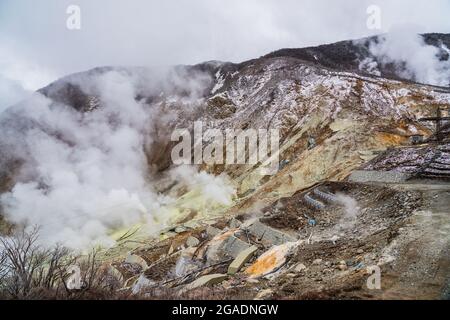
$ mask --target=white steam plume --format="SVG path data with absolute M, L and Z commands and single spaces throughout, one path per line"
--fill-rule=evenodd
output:
M 11 113 L 19 115 L 20 119 L 12 117 L 5 129 L 5 137 L 0 138 L 0 145 L 10 147 L 11 154 L 19 154 L 23 164 L 11 191 L 0 196 L 0 201 L 8 221 L 26 226 L 39 225 L 43 242 L 50 244 L 60 242 L 69 247 L 81 249 L 94 244 L 113 245 L 109 233 L 113 229 L 129 226 L 139 222 L 147 222 L 152 226 L 154 216 L 160 207 L 172 200 L 158 194 L 152 190 L 146 147 L 152 143 L 151 125 L 162 120 L 157 117 L 156 106 L 135 99 L 140 90 L 163 90 L 162 86 L 173 84 L 183 85 L 184 99 L 196 99 L 205 79 L 203 75 L 198 81 L 193 77 L 187 82 L 172 76 L 171 81 L 159 81 L 159 87 L 137 81 L 140 77 L 115 71 L 111 71 L 80 82 L 85 92 L 96 95 L 100 102 L 98 107 L 90 112 L 82 113 L 37 94 L 20 105 L 10 109 Z M 203 190 L 211 197 L 226 203 L 228 190 L 218 179 L 199 172 L 191 182 L 213 183 Z M 17 123 L 25 126 L 12 130 Z M 226 193 L 221 194 L 219 189 L 225 187 Z M 1 158 L 5 156 L 5 148 Z
M 179 181 L 192 188 L 200 188 L 202 194 L 206 201 L 213 201 L 222 205 L 229 205 L 232 203 L 232 199 L 235 194 L 235 190 L 230 183 L 226 175 L 213 176 L 203 171 L 199 172 L 193 166 L 179 166 L 171 171 L 170 173 L 173 179 Z
M 370 46 L 370 51 L 377 59 L 382 64 L 393 64 L 398 74 L 403 78 L 410 79 L 422 83 L 443 86 L 450 86 L 450 60 L 448 57 L 450 51 L 444 44 L 440 44 L 440 48 L 426 44 L 422 36 L 413 32 L 407 28 L 398 28 L 387 34 L 378 37 L 378 42 L 373 42 Z M 446 59 L 442 59 L 443 55 L 448 55 Z
M 26 90 L 17 82 L 13 80 L 8 79 L 4 77 L 0 73 L 0 113 L 8 107 L 16 103 L 17 103 L 25 98 L 30 95 L 30 92 Z
M 356 200 L 349 196 L 342 194 L 337 194 L 336 196 L 339 203 L 344 206 L 344 214 L 341 218 L 337 225 L 340 230 L 352 229 L 356 223 L 357 219 L 360 209 Z

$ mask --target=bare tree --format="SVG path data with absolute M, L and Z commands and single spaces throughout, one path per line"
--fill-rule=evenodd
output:
M 72 290 L 68 289 L 66 282 L 66 276 L 61 277 L 68 296 L 72 299 L 85 299 L 89 298 L 100 299 L 108 299 L 116 297 L 116 290 L 120 288 L 121 282 L 113 275 L 109 271 L 102 263 L 99 257 L 100 249 L 92 249 L 90 253 L 86 256 L 77 257 L 76 265 L 79 266 L 82 286 L 80 289 Z M 62 269 L 60 273 L 64 273 Z
M 0 238 L 0 247 L 2 247 L 0 274 L 2 278 L 3 288 L 12 298 L 25 298 L 30 294 L 33 289 L 38 288 L 51 290 L 58 286 L 58 281 L 61 277 L 59 270 L 64 269 L 64 266 L 71 263 L 71 259 L 67 259 L 69 251 L 65 248 L 58 245 L 51 249 L 42 248 L 38 243 L 38 228 L 35 228 L 30 231 L 23 230 L 14 236 L 6 238 Z
M 39 251 L 36 245 L 38 230 L 34 228 L 29 234 L 22 230 L 17 237 L 0 238 L 0 242 L 6 256 L 5 267 L 9 275 L 6 280 L 7 280 L 6 289 L 11 296 L 15 298 L 26 295 L 31 288 L 34 272 L 35 274 L 37 268 L 43 263 L 44 257 Z
M 38 227 L 27 232 L 23 230 L 10 237 L 0 239 L 0 296 L 15 299 L 43 298 L 80 299 L 90 298 L 97 299 L 106 299 L 113 298 L 120 285 L 120 281 L 110 274 L 102 264 L 99 258 L 100 249 L 94 249 L 86 256 L 77 255 L 73 256 L 67 248 L 57 245 L 49 249 L 40 246 L 38 240 Z M 78 266 L 83 287 L 70 290 L 67 285 L 67 280 L 70 276 L 69 267 Z
M 6 264 L 7 258 L 6 254 L 0 245 L 0 287 L 1 289 L 1 284 L 6 277 L 7 275 L 7 268 Z

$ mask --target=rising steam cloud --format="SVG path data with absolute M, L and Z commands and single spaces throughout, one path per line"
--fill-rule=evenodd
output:
M 339 231 L 352 229 L 356 223 L 360 210 L 357 201 L 353 198 L 347 195 L 341 194 L 336 195 L 338 201 L 344 208 L 344 213 L 337 224 Z
M 168 81 L 149 82 L 148 78 L 118 71 L 110 71 L 88 79 L 70 79 L 82 88 L 84 92 L 97 98 L 97 104 L 88 112 L 79 112 L 68 106 L 57 103 L 38 93 L 23 103 L 8 110 L 0 123 L 4 134 L 0 140 L 2 169 L 8 162 L 11 169 L 11 159 L 19 159 L 12 162 L 21 164 L 11 191 L 3 194 L 0 199 L 6 219 L 16 224 L 28 226 L 40 225 L 43 242 L 49 244 L 60 243 L 73 248 L 83 248 L 93 244 L 112 245 L 113 241 L 109 236 L 111 230 L 143 222 L 155 225 L 154 218 L 160 207 L 170 203 L 172 199 L 157 194 L 152 187 L 152 175 L 149 171 L 148 154 L 160 150 L 150 150 L 154 139 L 154 124 L 165 125 L 177 115 L 159 117 L 161 104 L 152 104 L 136 98 L 145 90 L 157 93 L 168 92 L 168 88 L 182 88 L 184 105 L 195 106 L 200 98 L 199 94 L 207 79 L 202 75 L 187 82 L 171 73 Z M 228 200 L 217 198 L 218 188 L 226 187 L 204 174 L 198 174 L 198 180 L 205 183 L 214 182 L 209 195 L 219 201 L 225 202 Z M 179 169 L 175 175 L 184 177 Z
M 378 41 L 370 44 L 370 51 L 379 64 L 392 64 L 396 71 L 402 78 L 409 79 L 422 83 L 440 86 L 450 86 L 450 60 L 449 56 L 450 52 L 449 48 L 442 43 L 437 47 L 426 44 L 422 36 L 414 32 L 407 27 L 393 29 L 390 33 L 378 37 Z M 377 62 L 365 60 L 362 64 L 369 72 L 377 74 Z
M 235 194 L 235 190 L 228 180 L 226 176 L 214 176 L 203 171 L 198 173 L 195 168 L 191 166 L 179 166 L 171 171 L 170 174 L 174 180 L 177 180 L 192 188 L 199 188 L 206 201 L 213 201 L 220 204 L 229 205 L 232 203 L 232 198 Z

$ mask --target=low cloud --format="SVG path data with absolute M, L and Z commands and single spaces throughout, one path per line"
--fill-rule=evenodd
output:
M 4 111 L 8 107 L 19 102 L 29 96 L 32 93 L 23 88 L 18 82 L 5 78 L 0 75 L 0 113 Z
M 419 32 L 450 32 L 450 21 L 444 13 L 450 12 L 450 3 L 446 0 L 425 1 L 421 0 L 285 0 L 281 3 L 276 0 L 195 0 L 189 1 L 161 0 L 136 0 L 126 3 L 115 0 L 79 0 L 39 1 L 39 5 L 29 6 L 29 1 L 17 0 L 1 0 L 0 5 L 0 54 L 7 51 L 9 57 L 20 56 L 25 65 L 37 66 L 56 77 L 105 65 L 143 66 L 191 64 L 212 60 L 219 60 L 237 62 L 254 58 L 285 47 L 304 47 L 363 37 L 389 31 L 394 25 L 406 23 L 420 25 Z M 79 5 L 81 9 L 81 29 L 76 31 L 66 29 L 66 10 L 69 5 Z M 368 30 L 366 23 L 368 16 L 366 11 L 369 5 L 378 5 L 381 10 L 381 30 Z
M 409 28 L 401 27 L 403 28 L 396 28 L 387 34 L 379 36 L 376 42 L 371 43 L 370 48 L 370 52 L 376 57 L 378 64 L 387 65 L 391 65 L 402 78 L 409 79 L 422 83 L 440 86 L 450 86 L 450 50 L 442 43 L 437 47 L 426 44 L 422 36 L 416 33 Z M 376 73 L 376 63 L 373 61 L 364 61 L 361 67 L 372 73 Z

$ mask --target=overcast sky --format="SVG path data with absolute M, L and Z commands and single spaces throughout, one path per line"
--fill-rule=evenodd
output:
M 64 75 L 104 65 L 157 65 L 190 64 L 211 60 L 240 61 L 260 56 L 274 50 L 286 47 L 301 47 L 360 37 L 389 31 L 393 26 L 405 24 L 414 25 L 419 32 L 450 32 L 450 0 L 240 0 L 32 0 L 0 0 L 0 87 L 0 105 L 16 100 L 25 92 L 37 89 Z M 381 8 L 382 30 L 369 30 L 366 25 L 367 17 L 366 9 L 373 3 Z M 66 23 L 68 16 L 66 10 L 69 5 L 78 5 L 81 10 L 81 30 L 67 30 Z

